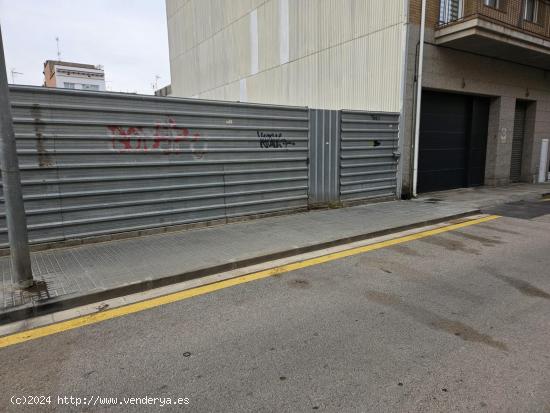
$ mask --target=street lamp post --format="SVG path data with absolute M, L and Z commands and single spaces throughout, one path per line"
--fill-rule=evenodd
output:
M 4 53 L 2 36 L 0 27 L 0 168 L 2 176 L 3 191 L 10 249 L 13 269 L 13 282 L 17 288 L 27 288 L 33 285 L 33 278 L 28 241 L 27 224 L 22 195 L 20 176 L 12 118 Z

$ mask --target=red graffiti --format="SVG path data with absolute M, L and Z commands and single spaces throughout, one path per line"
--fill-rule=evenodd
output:
M 160 152 L 167 155 L 174 154 L 180 154 L 190 152 L 195 159 L 202 159 L 206 152 L 207 142 L 200 139 L 201 134 L 195 133 L 191 135 L 187 128 L 178 127 L 174 119 L 169 118 L 165 123 L 157 122 L 149 135 L 142 127 L 132 127 L 108 126 L 112 137 L 111 141 L 113 149 L 120 153 L 142 152 Z
M 122 127 L 114 126 L 108 126 L 108 129 L 110 129 L 112 136 L 112 145 L 113 149 L 119 149 L 120 151 L 124 151 L 136 149 L 140 149 L 142 145 L 142 139 L 143 140 L 140 136 L 142 132 L 142 128 L 138 127 L 130 127 L 126 129 Z M 122 148 L 116 148 L 118 147 L 117 143 L 122 144 Z M 146 142 L 143 142 L 144 149 L 146 147 Z M 136 148 L 133 146 L 137 144 Z
M 164 149 L 164 154 L 177 153 L 182 149 L 179 144 L 187 140 L 189 136 L 189 132 L 187 128 L 177 128 L 175 120 L 169 118 L 166 124 L 157 123 L 155 126 L 153 149 Z

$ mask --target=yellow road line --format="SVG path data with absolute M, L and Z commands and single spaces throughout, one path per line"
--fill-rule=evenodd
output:
M 139 312 L 194 297 L 210 293 L 233 286 L 308 267 L 391 246 L 420 239 L 493 220 L 500 216 L 492 215 L 485 217 L 426 231 L 421 232 L 369 245 L 354 248 L 261 271 L 166 295 L 121 307 L 79 317 L 69 320 L 9 335 L 0 338 L 0 348 L 9 346 L 35 339 L 115 318 Z

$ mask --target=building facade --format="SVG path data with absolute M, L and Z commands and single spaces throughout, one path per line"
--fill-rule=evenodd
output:
M 44 64 L 44 86 L 49 87 L 87 90 L 106 91 L 104 70 L 99 66 L 69 62 L 48 60 Z
M 420 126 L 418 188 L 420 192 L 442 189 L 481 185 L 501 185 L 513 182 L 536 182 L 540 164 L 542 139 L 550 138 L 550 4 L 542 0 L 432 0 L 427 2 L 427 8 L 424 53 L 422 112 Z M 421 0 L 410 0 L 406 86 L 403 110 L 403 135 L 405 142 L 402 162 L 404 171 L 412 171 L 411 138 L 414 127 L 415 83 L 415 64 L 419 39 Z M 410 173 L 403 176 L 404 193 L 410 190 L 412 179 Z
M 193 0 L 185 1 L 166 0 L 173 96 L 305 106 L 326 109 L 349 109 L 400 112 L 401 169 L 402 196 L 412 194 L 414 141 L 421 9 L 421 0 Z M 542 139 L 550 137 L 550 5 L 544 0 L 427 0 L 418 167 L 418 191 L 424 192 L 462 187 L 536 181 L 540 164 Z

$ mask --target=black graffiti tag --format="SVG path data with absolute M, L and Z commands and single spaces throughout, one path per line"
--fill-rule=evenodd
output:
M 289 146 L 295 146 L 296 143 L 287 139 L 283 137 L 282 133 L 278 132 L 274 132 L 268 133 L 260 131 L 257 131 L 257 135 L 260 139 L 259 144 L 260 142 L 260 148 L 266 149 L 271 148 L 286 148 Z

